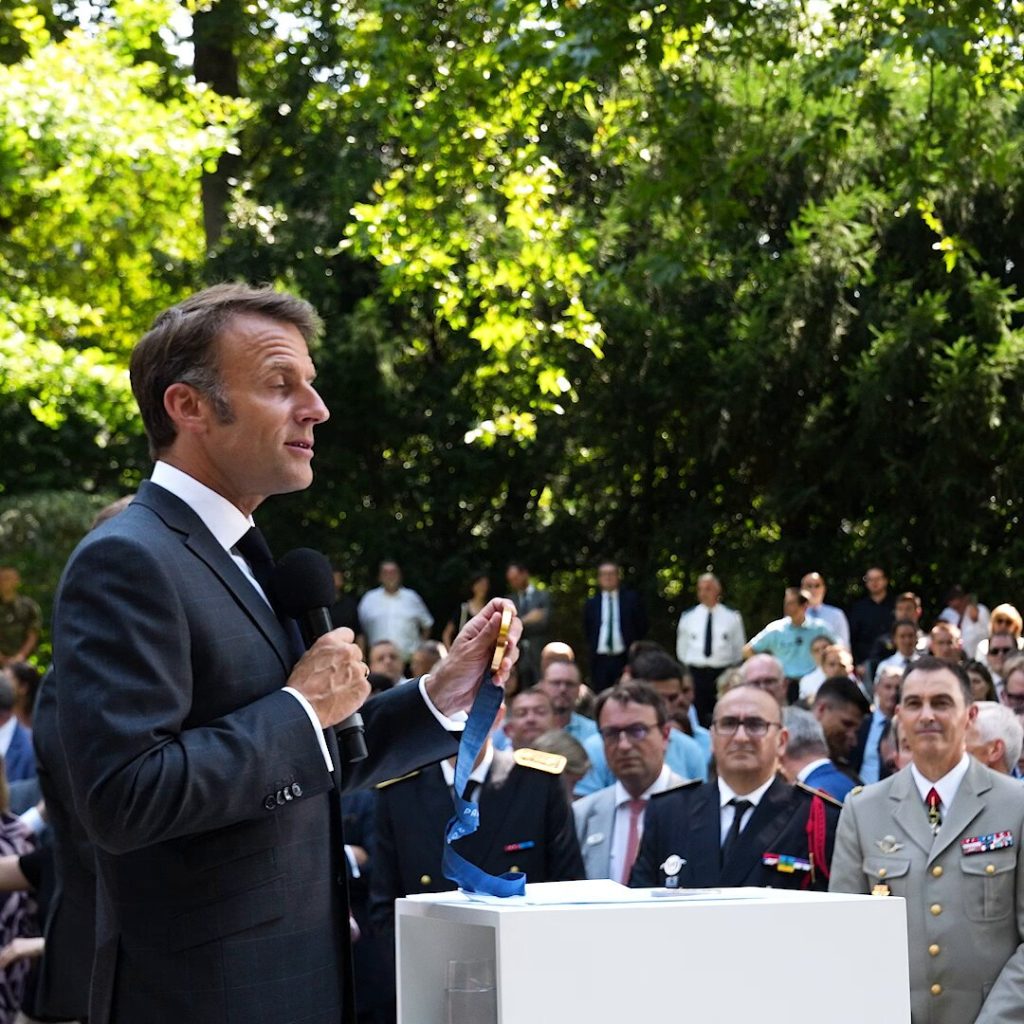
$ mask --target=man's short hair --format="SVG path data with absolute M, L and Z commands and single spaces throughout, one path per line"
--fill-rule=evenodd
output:
M 785 597 L 795 599 L 799 601 L 801 605 L 805 606 L 810 604 L 811 598 L 809 592 L 799 587 L 787 587 L 785 590 Z
M 0 672 L 0 712 L 5 713 L 12 711 L 15 705 L 16 697 L 13 684 L 8 676 L 4 673 Z
M 506 707 L 510 710 L 515 703 L 521 698 L 525 696 L 540 696 L 548 703 L 553 713 L 554 707 L 550 695 L 538 685 L 536 684 L 517 691 L 513 694 L 506 697 Z
M 907 591 L 901 593 L 895 598 L 894 605 L 904 602 L 913 602 L 916 608 L 920 610 L 922 605 L 920 597 L 916 593 Z
M 599 722 L 603 708 L 608 702 L 613 700 L 620 704 L 635 703 L 649 706 L 654 709 L 658 726 L 663 727 L 668 721 L 667 705 L 664 700 L 652 686 L 639 680 L 623 681 L 610 688 L 603 690 L 598 696 L 595 706 L 595 721 Z
M 1008 707 L 995 701 L 978 701 L 974 703 L 978 710 L 975 725 L 978 737 L 983 742 L 990 742 L 1000 738 L 1004 744 L 1004 763 L 1008 772 L 1012 772 L 1020 759 L 1024 743 L 1024 726 L 1017 715 Z
M 683 679 L 684 670 L 681 664 L 665 651 L 656 650 L 643 652 L 635 658 L 630 667 L 633 678 L 649 682 L 655 682 L 676 678 Z
M 788 735 L 786 750 L 787 757 L 799 758 L 809 755 L 817 755 L 821 757 L 828 757 L 828 747 L 824 731 L 819 721 L 811 712 L 796 706 L 787 706 L 782 713 L 782 724 Z
M 869 714 L 871 704 L 855 682 L 847 677 L 843 676 L 832 676 L 822 682 L 815 695 L 814 704 L 824 704 L 832 708 L 842 705 L 849 705 L 857 707 L 863 714 Z
M 973 703 L 973 696 L 969 676 L 961 664 L 927 654 L 909 663 L 904 670 L 901 686 L 901 697 L 907 679 L 911 673 L 919 671 L 932 672 L 943 670 L 951 671 L 959 682 L 966 702 L 968 706 Z
M 233 318 L 242 315 L 257 315 L 279 323 L 288 323 L 297 328 L 309 345 L 320 335 L 323 322 L 310 304 L 294 296 L 266 287 L 255 288 L 244 283 L 223 283 L 203 290 L 159 314 L 150 329 L 136 345 L 130 359 L 131 386 L 140 410 L 149 443 L 150 455 L 155 458 L 175 441 L 176 428 L 164 406 L 165 391 L 176 382 L 191 385 L 210 399 L 221 422 L 230 422 L 233 415 L 224 393 L 218 361 L 217 340 Z
M 393 647 L 398 650 L 397 645 L 392 640 L 385 638 L 380 638 L 369 645 L 368 653 L 382 646 L 387 645 Z

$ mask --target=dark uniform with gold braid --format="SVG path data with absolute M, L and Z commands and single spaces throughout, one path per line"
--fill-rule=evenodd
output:
M 798 783 L 792 786 L 777 776 L 753 811 L 724 863 L 722 859 L 720 798 L 717 782 L 694 782 L 653 796 L 646 811 L 643 838 L 630 880 L 631 886 L 695 888 L 751 886 L 825 891 L 841 805 L 828 795 Z

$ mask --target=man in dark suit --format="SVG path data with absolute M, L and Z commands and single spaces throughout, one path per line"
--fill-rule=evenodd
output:
M 60 737 L 71 771 L 74 803 L 96 847 L 97 894 L 96 953 L 90 1000 L 90 1024 L 226 1024 L 259 1020 L 280 1024 L 346 1024 L 353 1019 L 348 963 L 350 938 L 339 793 L 413 769 L 456 750 L 449 715 L 470 705 L 497 638 L 503 602 L 493 602 L 465 628 L 444 666 L 431 677 L 374 698 L 362 708 L 370 757 L 354 765 L 343 764 L 334 730 L 368 696 L 367 670 L 348 628 L 328 632 L 298 661 L 293 626 L 273 611 L 269 553 L 252 530 L 252 513 L 268 495 L 300 490 L 312 483 L 313 429 L 329 415 L 317 392 L 307 346 L 320 322 L 306 302 L 266 289 L 224 285 L 205 290 L 161 315 L 133 352 L 130 373 L 157 466 L 126 510 L 88 535 L 69 560 L 54 605 L 54 656 Z M 510 647 L 495 680 L 502 683 L 513 661 L 520 625 L 513 621 Z
M 522 657 L 517 670 L 521 687 L 533 686 L 541 677 L 541 652 L 547 642 L 552 610 L 550 593 L 546 590 L 537 588 L 531 581 L 529 568 L 522 561 L 509 562 L 506 572 L 506 579 L 509 589 L 509 597 L 514 603 L 523 624 L 523 634 L 521 643 Z
M 591 687 L 597 693 L 617 683 L 626 664 L 628 649 L 633 642 L 645 638 L 648 626 L 647 617 L 640 597 L 635 591 L 621 588 L 621 570 L 617 563 L 609 560 L 599 564 L 597 572 L 599 592 L 586 600 L 584 607 L 584 629 L 591 660 Z
M 829 872 L 840 803 L 801 784 L 789 785 L 775 772 L 788 737 L 780 721 L 780 706 L 768 692 L 743 684 L 727 692 L 716 704 L 711 732 L 718 777 L 714 782 L 692 783 L 653 797 L 647 809 L 641 846 L 629 883 L 635 887 L 703 888 L 719 886 L 756 886 L 825 891 L 828 885 Z

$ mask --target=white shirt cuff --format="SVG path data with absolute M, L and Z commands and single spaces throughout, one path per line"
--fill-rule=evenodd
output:
M 334 772 L 334 767 L 319 720 L 313 708 L 307 699 L 296 689 L 286 686 L 281 689 L 294 696 L 300 703 L 309 718 L 320 746 L 326 767 L 329 772 Z
M 431 677 L 427 674 L 421 677 L 418 684 L 420 692 L 428 708 L 439 723 L 448 731 L 463 731 L 468 717 L 465 711 L 457 711 L 454 716 L 448 717 L 438 710 L 429 697 L 426 688 L 426 682 Z
M 33 806 L 24 812 L 19 816 L 21 821 L 31 830 L 33 834 L 38 834 L 45 828 L 46 824 L 37 807 Z
M 350 877 L 354 879 L 361 877 L 361 873 L 355 856 L 350 845 L 345 843 L 344 850 L 350 871 Z

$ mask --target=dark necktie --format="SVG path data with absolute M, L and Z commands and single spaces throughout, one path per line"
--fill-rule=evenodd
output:
M 254 526 L 237 542 L 236 549 L 247 562 L 255 578 L 271 606 L 276 610 L 273 590 L 274 560 L 270 549 L 262 532 Z
M 710 658 L 712 651 L 712 609 L 708 609 L 704 643 L 704 654 L 705 658 Z
M 728 803 L 734 807 L 734 817 L 721 849 L 721 861 L 723 865 L 727 863 L 737 844 L 741 831 L 743 818 L 747 810 L 754 805 L 748 800 L 734 797 Z
M 606 591 L 607 603 L 607 620 L 606 641 L 607 653 L 612 654 L 614 650 L 614 619 L 615 599 L 612 593 Z

